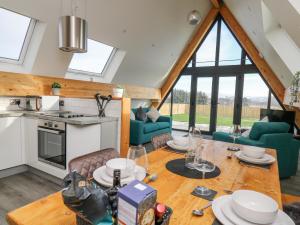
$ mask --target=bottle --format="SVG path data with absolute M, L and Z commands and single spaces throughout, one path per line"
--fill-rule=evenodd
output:
M 118 224 L 117 212 L 118 206 L 118 201 L 117 196 L 118 190 L 121 186 L 121 182 L 120 180 L 121 176 L 121 172 L 119 169 L 115 169 L 113 175 L 113 187 L 108 190 L 109 202 L 111 206 L 111 207 L 113 222 L 114 225 Z
M 120 169 L 116 169 L 115 171 L 114 169 L 113 178 L 113 188 L 119 189 L 121 186 L 121 173 Z

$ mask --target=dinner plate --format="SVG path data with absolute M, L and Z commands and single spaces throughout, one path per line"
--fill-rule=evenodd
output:
M 173 140 L 171 140 L 167 142 L 167 145 L 172 148 L 177 150 L 186 151 L 188 150 L 188 146 L 181 146 L 174 144 Z
M 236 224 L 241 225 L 257 225 L 257 224 L 247 221 L 237 215 L 236 215 L 231 206 L 231 195 L 226 195 L 218 198 L 213 201 L 213 211 L 218 220 L 224 225 L 232 225 Z M 295 224 L 287 214 L 286 214 L 281 210 L 279 210 L 276 219 L 271 225 L 295 225 Z
M 107 166 L 103 166 L 98 168 L 93 172 L 93 178 L 100 184 L 106 187 L 112 187 L 113 183 L 113 178 L 108 179 L 108 178 L 104 176 L 108 176 L 106 172 L 105 173 L 106 167 Z M 139 167 L 141 166 L 136 166 L 135 171 L 135 176 L 132 176 L 124 178 L 121 179 L 121 185 L 127 184 L 136 179 L 140 181 L 141 181 L 146 177 L 146 173 L 144 169 L 145 168 Z M 105 177 L 106 179 L 102 178 Z
M 246 162 L 255 164 L 262 165 L 272 164 L 276 159 L 272 156 L 268 154 L 265 154 L 263 158 L 259 159 L 251 158 L 246 156 L 241 152 L 236 152 L 235 155 L 237 158 L 241 160 Z
M 213 200 L 212 205 L 212 210 L 215 216 L 218 220 L 219 221 L 224 225 L 234 225 L 223 213 L 221 209 L 221 206 L 224 205 L 225 202 L 228 202 L 228 196 L 231 196 L 229 195 L 223 195 L 225 196 L 221 196 Z

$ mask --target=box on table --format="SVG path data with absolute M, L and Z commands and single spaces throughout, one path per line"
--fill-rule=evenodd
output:
M 148 185 L 141 182 L 137 180 L 134 180 L 126 186 L 118 190 L 118 223 L 121 225 L 155 225 L 155 214 L 154 209 L 156 202 L 157 195 L 157 191 Z

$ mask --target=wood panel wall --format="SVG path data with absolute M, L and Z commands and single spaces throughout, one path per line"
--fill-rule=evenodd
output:
M 112 89 L 117 85 L 112 84 L 84 81 L 75 80 L 53 77 L 32 75 L 26 74 L 21 74 L 6 72 L 0 72 L 0 96 L 15 96 L 38 95 L 51 95 L 51 86 L 53 82 L 59 82 L 62 86 L 61 95 L 65 97 L 82 98 L 94 98 L 94 95 L 98 92 L 104 95 L 112 94 Z M 138 99 L 148 99 L 157 100 L 161 99 L 161 94 L 160 89 L 155 88 L 151 88 L 129 85 L 122 85 L 125 90 L 124 96 L 129 98 Z

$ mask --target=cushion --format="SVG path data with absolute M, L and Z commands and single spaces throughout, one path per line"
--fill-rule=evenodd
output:
M 150 133 L 156 131 L 160 129 L 158 123 L 153 123 L 149 122 L 151 123 L 145 123 L 144 126 L 144 133 Z
M 248 138 L 250 134 L 252 127 L 251 128 L 243 132 L 241 136 Z M 267 116 L 266 116 L 259 121 L 261 122 L 269 122 L 269 120 Z
M 135 120 L 135 115 L 131 109 L 130 114 L 130 118 L 131 120 Z
M 158 109 L 152 108 L 146 113 L 148 118 L 154 123 L 159 119 L 160 115 L 160 113 L 156 110 Z
M 159 128 L 160 129 L 169 128 L 170 127 L 170 123 L 168 122 L 155 122 L 158 124 Z
M 249 135 L 249 138 L 254 140 L 258 140 L 263 134 L 282 133 L 286 133 L 288 132 L 290 128 L 289 124 L 288 124 L 284 122 L 267 122 L 269 123 L 263 122 L 255 122 L 253 125 L 253 126 Z
M 136 112 L 135 116 L 136 120 L 137 120 L 145 122 L 147 121 L 147 117 L 146 113 L 143 109 L 142 107 L 139 107 Z

